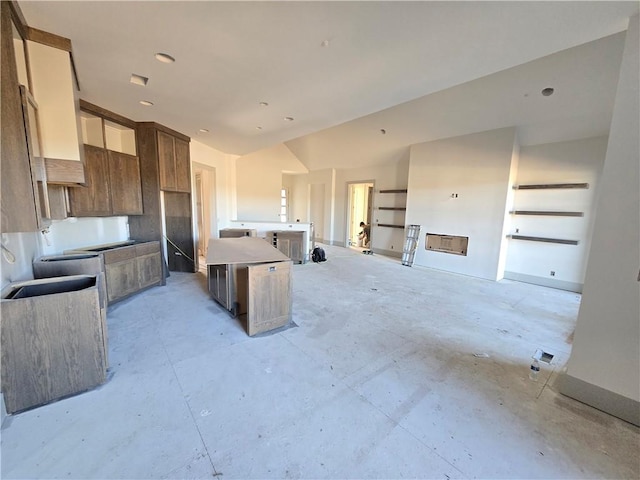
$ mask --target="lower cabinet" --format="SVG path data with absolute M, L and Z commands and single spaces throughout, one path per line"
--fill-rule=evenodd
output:
M 75 254 L 85 252 L 93 252 L 98 253 L 102 256 L 103 268 L 106 280 L 106 290 L 107 300 L 109 304 L 116 302 L 150 286 L 159 285 L 163 283 L 162 259 L 159 241 L 136 243 L 130 241 L 116 244 L 88 247 L 71 251 L 65 253 Z
M 8 413 L 15 413 L 94 388 L 105 381 L 107 365 L 107 339 L 105 318 L 101 309 L 98 276 L 83 275 L 47 278 L 11 284 L 3 294 L 1 302 L 1 385 Z
M 296 263 L 300 263 L 301 264 L 306 262 L 306 231 L 292 231 L 286 230 L 284 231 L 273 231 L 267 232 L 267 239 L 271 244 Z

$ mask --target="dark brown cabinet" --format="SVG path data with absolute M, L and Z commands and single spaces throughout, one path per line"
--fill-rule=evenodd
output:
M 162 263 L 160 245 L 157 241 L 138 243 L 128 241 L 114 244 L 88 247 L 65 252 L 69 254 L 90 253 L 98 253 L 102 258 L 103 270 L 105 275 L 107 300 L 109 304 L 125 298 L 141 290 L 151 286 L 163 284 Z
M 157 131 L 158 152 L 158 156 L 160 176 L 160 188 L 167 191 L 190 192 L 190 168 L 189 143 L 163 131 Z
M 2 389 L 8 413 L 13 413 L 37 406 L 96 387 L 105 381 L 107 366 L 107 337 L 105 319 L 101 312 L 98 277 L 86 275 L 75 275 L 34 280 L 12 284 L 4 298 L 0 302 L 2 313 L 1 345 Z
M 28 100 L 24 87 L 20 88 L 14 45 L 20 45 L 23 39 L 18 35 L 16 39 L 13 33 L 18 31 L 14 26 L 12 19 L 12 2 L 1 2 L 1 52 L 2 58 L 1 81 L 1 163 L 1 232 L 30 232 L 46 227 L 48 223 L 48 201 L 46 189 L 46 173 L 42 167 L 43 159 L 39 152 L 35 150 L 39 141 L 37 134 L 37 121 L 34 114 L 34 104 Z
M 74 187 L 69 189 L 70 208 L 72 216 L 100 216 L 123 215 L 138 215 L 143 213 L 139 163 L 138 157 L 85 144 L 85 180 L 88 187 Z
M 196 272 L 198 268 L 193 231 L 193 223 L 192 200 L 190 190 L 191 176 L 190 171 L 189 138 L 164 126 L 151 122 L 141 122 L 137 124 L 136 134 L 142 185 L 143 214 L 129 217 L 130 238 L 140 241 L 158 240 L 166 246 L 166 262 L 168 270 L 175 271 Z

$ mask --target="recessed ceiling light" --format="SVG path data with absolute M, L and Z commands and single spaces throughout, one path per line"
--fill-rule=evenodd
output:
M 326 39 L 322 41 L 321 46 L 324 47 L 328 47 L 330 42 L 328 41 L 330 40 Z
M 262 130 L 263 127 L 261 126 L 257 126 L 256 129 L 258 130 Z
M 146 86 L 148 82 L 148 77 L 145 77 L 141 75 L 135 74 L 131 74 L 130 81 L 130 83 L 142 86 Z
M 207 133 L 210 131 L 207 129 L 202 128 L 198 130 L 200 131 L 198 132 L 203 133 Z
M 152 102 L 145 100 L 141 100 L 139 103 L 144 106 L 152 106 L 154 105 L 153 102 Z
M 269 105 L 268 102 L 261 101 L 260 103 L 259 101 L 259 105 L 263 107 L 267 107 Z
M 158 61 L 165 63 L 173 63 L 175 62 L 175 58 L 165 53 L 157 53 L 156 52 L 155 57 Z
M 549 96 L 553 94 L 554 92 L 554 88 L 550 87 L 546 87 L 548 88 L 544 88 L 541 92 L 543 96 Z
M 284 117 L 284 120 L 288 122 L 290 122 L 294 120 L 294 118 L 292 117 Z

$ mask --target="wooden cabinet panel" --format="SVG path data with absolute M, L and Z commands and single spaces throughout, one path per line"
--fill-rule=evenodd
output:
M 69 189 L 70 207 L 72 216 L 107 216 L 111 215 L 109 180 L 109 167 L 107 151 L 101 148 L 85 145 L 85 176 L 87 187 L 74 187 Z
M 248 276 L 248 283 L 247 332 L 250 336 L 277 328 L 285 325 L 290 321 L 292 313 L 292 283 L 291 278 L 292 262 L 276 262 L 267 264 L 251 265 L 247 266 Z
M 145 288 L 152 285 L 156 285 L 162 280 L 162 266 L 160 252 L 158 251 L 157 253 L 153 253 L 137 257 L 136 259 L 138 272 L 138 285 L 139 289 Z
M 23 282 L 12 290 L 23 289 L 14 299 L 1 300 L 2 312 L 1 346 L 2 358 L 2 389 L 8 413 L 12 413 L 47 403 L 60 398 L 85 391 L 104 382 L 106 377 L 107 360 L 106 341 L 96 277 L 84 276 L 73 276 Z
M 100 262 L 104 267 L 104 271 L 106 282 L 106 292 L 108 303 L 112 303 L 150 286 L 164 284 L 163 265 L 160 243 L 156 241 L 137 244 L 127 244 L 127 242 L 121 242 L 117 244 L 89 247 L 68 251 L 64 253 L 77 255 L 86 252 L 100 255 Z
M 160 178 L 160 188 L 163 190 L 176 191 L 176 171 L 175 152 L 174 137 L 162 131 L 157 131 L 158 151 L 158 155 Z
M 139 215 L 143 212 L 139 161 L 137 157 L 122 153 L 112 151 L 90 145 L 84 145 L 86 187 L 69 187 L 70 208 L 72 216 L 100 216 L 123 215 Z
M 140 158 L 140 164 L 144 210 L 143 214 L 129 217 L 130 238 L 140 241 L 162 240 L 166 236 L 169 240 L 166 253 L 167 263 L 163 262 L 163 268 L 172 271 L 182 271 L 195 272 L 198 267 L 195 253 L 193 233 L 190 188 L 189 138 L 164 126 L 151 122 L 140 122 L 137 126 L 138 151 Z M 161 197 L 164 197 L 164 212 L 161 206 Z
M 306 231 L 273 231 L 271 232 L 267 232 L 268 241 L 275 247 L 295 262 L 298 263 L 304 263 L 306 260 Z
M 167 245 L 167 260 L 168 266 L 170 271 L 195 272 L 198 270 L 192 233 L 191 200 L 190 194 L 186 193 L 172 192 L 165 192 L 164 196 L 165 202 L 165 216 Z
M 137 215 L 143 213 L 139 162 L 137 157 L 112 151 L 108 151 L 109 163 L 109 179 L 111 195 L 111 206 L 113 215 Z
M 131 294 L 138 290 L 138 278 L 137 265 L 135 261 L 129 260 L 110 264 L 105 264 L 105 273 L 107 285 L 107 293 L 109 303 Z
M 191 186 L 190 158 L 189 149 L 189 143 L 185 141 L 175 138 L 175 170 L 176 180 L 175 187 L 176 191 L 185 192 L 191 192 Z

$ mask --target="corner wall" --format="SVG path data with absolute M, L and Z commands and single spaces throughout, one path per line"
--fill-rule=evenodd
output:
M 640 426 L 640 160 L 640 56 L 639 15 L 630 18 L 605 161 L 602 175 L 591 247 L 584 285 L 583 295 L 574 337 L 574 342 L 566 373 L 560 380 L 560 391 L 564 394 Z
M 238 158 L 236 163 L 237 173 L 237 220 L 279 222 L 281 196 L 280 192 L 283 185 L 282 180 L 283 173 L 307 173 L 306 169 L 283 143 L 274 147 L 258 151 Z
M 549 211 L 582 212 L 583 217 L 522 215 L 511 215 L 512 231 L 522 235 L 577 240 L 579 245 L 571 245 L 526 241 L 509 239 L 505 278 L 578 292 L 582 290 L 591 240 L 598 188 L 607 146 L 607 136 L 602 136 L 563 142 L 521 147 L 516 184 L 589 183 L 589 189 L 566 189 L 516 190 L 512 210 L 531 211 Z
M 511 127 L 419 144 L 411 147 L 408 181 L 406 223 L 421 225 L 420 239 L 414 262 L 417 265 L 493 280 L 501 278 L 503 272 L 499 271 L 501 249 L 505 240 L 503 233 L 506 211 L 508 207 L 509 181 L 513 163 L 518 157 L 513 155 L 516 142 L 516 129 Z M 425 250 L 425 237 L 428 233 L 469 237 L 467 256 Z

